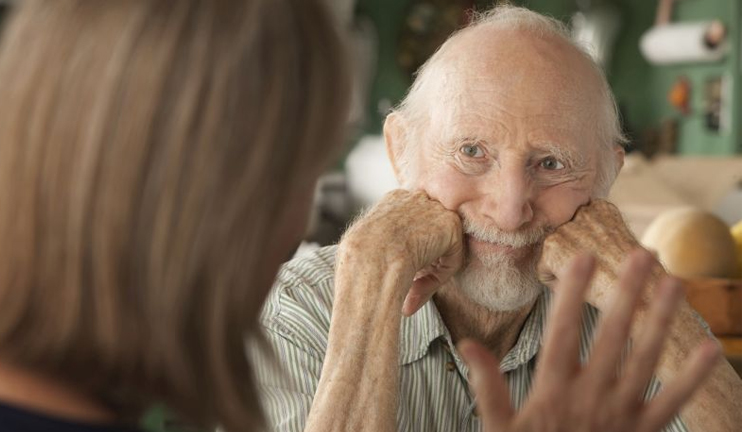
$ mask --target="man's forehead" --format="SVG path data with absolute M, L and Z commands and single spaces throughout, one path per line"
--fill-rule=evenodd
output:
M 493 76 L 482 75 L 459 80 L 451 79 L 437 91 L 431 88 L 430 95 L 431 109 L 449 117 L 476 117 L 492 111 L 502 111 L 506 114 L 516 117 L 526 116 L 547 118 L 556 114 L 559 117 L 568 117 L 592 110 L 597 102 L 592 94 L 586 95 L 552 83 L 545 83 L 541 86 L 525 82 L 520 85 L 511 85 L 507 82 Z
M 499 137 L 510 132 L 517 126 L 526 126 L 532 139 L 539 141 L 574 141 L 593 132 L 589 126 L 595 119 L 595 105 L 572 97 L 567 93 L 551 93 L 535 89 L 520 91 L 494 86 L 476 85 L 476 81 L 471 81 L 470 85 L 452 86 L 445 91 L 433 94 L 429 109 L 429 129 L 456 135 L 467 134 L 487 138 Z

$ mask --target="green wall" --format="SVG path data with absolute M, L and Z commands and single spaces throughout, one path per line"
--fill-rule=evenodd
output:
M 577 8 L 576 1 L 574 0 L 523 0 L 511 2 L 517 4 L 561 20 L 567 22 Z
M 364 129 L 369 133 L 380 133 L 385 113 L 384 108 L 385 103 L 396 104 L 404 95 L 409 85 L 409 81 L 398 67 L 396 61 L 396 52 L 397 42 L 408 5 L 408 0 L 359 0 L 357 8 L 358 13 L 371 19 L 376 27 L 379 47 L 377 71 L 369 97 L 367 108 L 367 117 Z
M 678 121 L 678 152 L 684 154 L 709 155 L 723 155 L 742 152 L 739 124 L 735 119 L 740 115 L 739 64 L 739 44 L 731 45 L 726 59 L 716 63 L 658 66 L 649 65 L 639 53 L 638 46 L 641 35 L 653 24 L 655 3 L 644 0 L 625 0 L 617 3 L 623 12 L 624 24 L 608 76 L 618 100 L 624 107 L 628 123 L 637 131 L 656 126 L 664 119 L 672 118 Z M 695 21 L 716 18 L 722 19 L 729 28 L 729 41 L 739 41 L 739 23 L 740 9 L 739 0 L 686 0 L 676 3 L 674 21 Z M 724 76 L 728 78 L 727 92 L 724 96 L 729 121 L 726 129 L 716 132 L 707 130 L 704 124 L 704 87 L 707 80 L 717 76 Z M 667 94 L 676 79 L 681 76 L 687 77 L 691 84 L 691 113 L 685 117 L 667 103 Z

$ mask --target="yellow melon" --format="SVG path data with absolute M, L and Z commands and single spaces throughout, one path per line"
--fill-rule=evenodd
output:
M 737 250 L 738 266 L 738 277 L 742 277 L 742 221 L 740 221 L 732 227 L 731 232 L 734 239 L 736 243 Z
M 682 208 L 668 211 L 659 215 L 648 227 L 642 239 L 643 246 L 656 251 L 660 260 L 671 274 L 684 278 L 705 277 L 733 278 L 737 276 L 738 268 L 737 246 L 728 226 L 725 222 L 708 212 L 692 208 Z

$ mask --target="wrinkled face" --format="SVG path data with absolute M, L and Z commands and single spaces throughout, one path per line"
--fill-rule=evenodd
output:
M 542 289 L 535 270 L 543 238 L 549 231 L 570 220 L 579 206 L 588 202 L 596 182 L 599 149 L 591 123 L 593 106 L 589 69 L 578 67 L 584 60 L 564 46 L 520 34 L 518 38 L 509 38 L 498 32 L 499 44 L 487 53 L 462 50 L 450 55 L 449 68 L 444 67 L 438 79 L 444 83 L 431 106 L 429 127 L 416 156 L 417 169 L 413 185 L 423 189 L 447 208 L 458 212 L 464 220 L 468 261 L 458 278 L 461 289 L 477 302 L 493 310 L 515 310 L 535 299 Z

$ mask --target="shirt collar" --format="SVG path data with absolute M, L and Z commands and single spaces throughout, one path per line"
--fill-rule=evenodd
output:
M 501 372 L 507 372 L 515 369 L 531 361 L 537 353 L 541 345 L 543 330 L 543 326 L 548 308 L 551 301 L 551 292 L 545 287 L 543 292 L 537 299 L 522 328 L 515 345 L 505 356 L 501 361 L 500 368 Z
M 431 344 L 437 339 L 442 337 L 448 345 L 452 346 L 451 336 L 434 302 L 429 300 L 420 310 L 410 317 L 402 319 L 400 331 L 400 365 L 406 365 L 418 360 L 426 355 Z M 544 288 L 543 292 L 537 299 L 521 330 L 515 345 L 505 356 L 501 361 L 500 368 L 502 372 L 507 372 L 515 369 L 533 359 L 540 347 L 544 320 L 551 300 L 551 295 L 548 289 Z
M 450 334 L 444 323 L 434 302 L 430 300 L 423 307 L 410 317 L 403 317 L 400 330 L 400 364 L 405 365 L 413 362 L 425 356 L 431 343 L 439 337 L 443 337 L 450 341 Z

